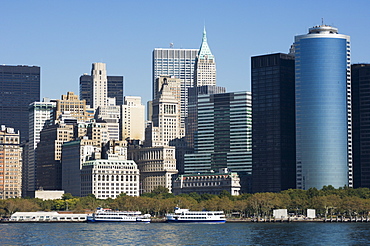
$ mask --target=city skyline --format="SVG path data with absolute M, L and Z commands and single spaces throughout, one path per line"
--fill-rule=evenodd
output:
M 359 1 L 349 4 L 344 1 L 320 1 L 302 2 L 298 8 L 296 2 L 286 0 L 282 3 L 271 1 L 256 2 L 242 1 L 189 1 L 185 2 L 153 1 L 130 2 L 126 1 L 107 1 L 103 4 L 98 1 L 56 2 L 55 1 L 31 1 L 2 2 L 3 24 L 0 28 L 4 38 L 0 41 L 0 64 L 41 66 L 41 96 L 57 99 L 68 91 L 78 93 L 79 77 L 84 73 L 89 73 L 90 65 L 95 62 L 107 63 L 107 69 L 111 75 L 121 75 L 125 77 L 125 95 L 141 96 L 143 103 L 151 99 L 151 83 L 152 79 L 151 56 L 154 48 L 169 48 L 171 42 L 175 48 L 183 48 L 200 49 L 203 29 L 206 26 L 208 43 L 217 60 L 217 85 L 226 87 L 228 92 L 250 90 L 250 57 L 263 54 L 282 52 L 287 53 L 295 35 L 305 34 L 310 27 L 323 23 L 337 27 L 341 33 L 351 36 L 351 63 L 370 63 L 368 42 L 369 38 L 365 31 L 370 18 L 367 13 L 370 1 Z

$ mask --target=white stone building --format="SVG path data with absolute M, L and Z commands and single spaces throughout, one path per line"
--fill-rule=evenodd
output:
M 219 173 L 211 173 L 193 174 L 189 174 L 179 175 L 173 180 L 172 191 L 175 195 L 186 193 L 190 193 L 195 192 L 199 194 L 205 194 L 203 193 L 212 194 L 220 194 L 223 190 L 228 191 L 233 196 L 240 195 L 240 179 L 237 173 L 233 172 L 229 172 L 221 169 Z
M 81 195 L 86 196 L 90 194 L 94 194 L 99 199 L 115 198 L 122 193 L 131 196 L 139 196 L 139 170 L 135 162 L 131 160 L 124 160 L 117 158 L 111 158 L 107 160 L 100 159 L 88 161 L 83 164 L 81 171 Z

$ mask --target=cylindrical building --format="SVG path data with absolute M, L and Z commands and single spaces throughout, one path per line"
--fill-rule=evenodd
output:
M 311 27 L 308 34 L 296 36 L 294 46 L 295 50 L 296 88 L 296 134 L 297 188 L 306 189 L 313 187 L 320 189 L 326 185 L 331 185 L 336 188 L 351 185 L 349 179 L 351 168 L 351 147 L 349 143 L 351 138 L 350 113 L 350 40 L 349 36 L 338 34 L 338 29 L 327 25 Z

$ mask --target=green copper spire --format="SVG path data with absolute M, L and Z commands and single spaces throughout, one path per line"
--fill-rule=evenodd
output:
M 204 28 L 202 42 L 198 55 L 198 59 L 214 59 L 214 57 L 209 47 L 207 42 L 206 31 L 205 26 Z

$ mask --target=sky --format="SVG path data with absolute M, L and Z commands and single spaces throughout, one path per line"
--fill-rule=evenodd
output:
M 41 66 L 41 97 L 58 99 L 69 91 L 79 94 L 79 77 L 85 73 L 90 74 L 92 63 L 97 62 L 106 63 L 108 75 L 123 75 L 125 83 L 124 96 L 141 96 L 143 104 L 151 100 L 152 82 L 152 52 L 154 48 L 169 48 L 172 42 L 175 48 L 200 48 L 204 26 L 206 27 L 208 43 L 215 57 L 217 66 L 217 85 L 226 87 L 228 92 L 250 90 L 250 61 L 252 56 L 281 52 L 288 53 L 290 45 L 294 42 L 294 36 L 307 33 L 310 27 L 323 23 L 337 27 L 340 33 L 351 36 L 351 63 L 370 63 L 370 0 L 303 1 L 295 0 L 266 1 L 232 0 L 130 0 L 66 0 L 62 1 L 52 0 L 0 0 L 0 64 Z

